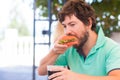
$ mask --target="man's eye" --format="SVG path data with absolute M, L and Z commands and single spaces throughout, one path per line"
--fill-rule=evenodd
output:
M 76 24 L 70 24 L 70 26 L 74 26 Z
M 67 26 L 63 25 L 64 28 L 67 28 L 65 27 Z

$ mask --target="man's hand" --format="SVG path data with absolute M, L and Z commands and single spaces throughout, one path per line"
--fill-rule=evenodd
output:
M 70 47 L 66 45 L 59 44 L 59 39 L 56 41 L 55 42 L 53 46 L 52 51 L 57 54 L 62 54 Z
M 60 71 L 58 72 L 57 72 L 49 76 L 48 78 L 54 80 L 78 80 L 77 77 L 78 79 L 77 75 L 78 76 L 77 74 L 71 71 L 66 68 L 61 67 L 57 66 L 59 67 L 51 68 L 51 71 Z

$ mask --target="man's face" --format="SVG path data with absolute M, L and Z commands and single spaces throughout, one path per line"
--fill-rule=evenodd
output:
M 72 35 L 77 37 L 79 41 L 77 45 L 73 46 L 76 48 L 81 47 L 85 44 L 88 39 L 89 35 L 88 31 L 87 33 L 88 28 L 87 27 L 89 26 L 84 25 L 78 18 L 73 15 L 72 16 L 68 17 L 70 16 L 66 16 L 64 21 L 62 23 L 64 27 L 65 34 L 68 35 Z

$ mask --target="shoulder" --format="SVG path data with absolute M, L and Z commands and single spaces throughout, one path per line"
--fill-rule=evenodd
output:
M 113 57 L 111 56 L 115 56 L 119 55 L 120 57 L 120 44 L 119 44 L 110 38 L 106 37 L 103 39 L 105 39 L 104 43 L 102 45 L 99 50 L 102 52 L 100 53 L 104 53 L 106 57 L 110 56 Z
M 106 40 L 104 46 L 105 46 L 111 49 L 112 48 L 120 48 L 120 44 L 119 44 L 115 41 L 110 38 L 106 37 L 105 38 Z
M 120 59 L 120 44 L 119 44 L 110 38 L 108 38 L 106 37 L 105 49 L 104 49 L 107 53 L 106 52 L 106 57 L 110 59 L 115 59 L 113 60 L 117 59 Z

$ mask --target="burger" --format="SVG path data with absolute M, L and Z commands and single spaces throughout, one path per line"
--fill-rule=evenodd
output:
M 61 37 L 58 43 L 60 44 L 69 46 L 69 47 L 74 45 L 78 43 L 78 40 L 75 36 L 71 36 L 65 35 Z

